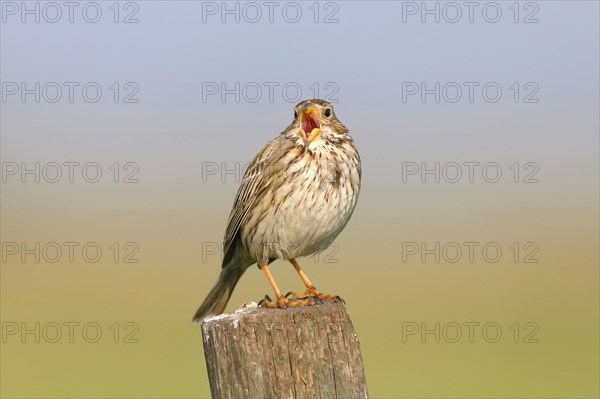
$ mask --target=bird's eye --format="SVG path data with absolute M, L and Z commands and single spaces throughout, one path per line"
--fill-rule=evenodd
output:
M 325 108 L 324 115 L 329 118 L 332 114 L 332 112 L 330 108 L 327 108 L 326 110 Z
M 297 111 L 294 111 L 294 120 L 297 119 L 297 115 L 298 117 L 297 112 Z

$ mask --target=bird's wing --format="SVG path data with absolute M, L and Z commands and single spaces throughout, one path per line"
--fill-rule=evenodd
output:
M 286 154 L 286 150 L 290 148 L 290 143 L 282 137 L 281 135 L 267 144 L 260 153 L 258 153 L 247 169 L 237 193 L 229 218 L 227 228 L 225 234 L 223 248 L 224 252 L 223 267 L 225 267 L 233 255 L 236 246 L 234 245 L 241 227 L 252 209 L 255 202 L 264 194 L 268 187 L 272 184 L 274 176 L 279 172 L 282 166 L 280 160 Z

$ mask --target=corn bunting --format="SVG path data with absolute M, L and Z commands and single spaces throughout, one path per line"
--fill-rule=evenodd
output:
M 301 101 L 295 108 L 293 122 L 276 138 L 271 141 L 259 152 L 246 170 L 231 211 L 224 239 L 222 269 L 216 284 L 195 314 L 194 321 L 198 321 L 206 316 L 219 314 L 223 312 L 235 286 L 246 269 L 254 263 L 264 272 L 275 293 L 276 300 L 264 302 L 267 307 L 305 306 L 314 303 L 315 299 L 334 299 L 338 297 L 319 293 L 297 263 L 296 258 L 310 255 L 324 249 L 334 240 L 347 224 L 358 200 L 361 176 L 361 163 L 359 155 L 347 128 L 336 118 L 332 105 L 322 99 Z M 306 287 L 306 293 L 294 294 L 291 300 L 282 294 L 271 275 L 269 264 L 277 258 L 289 261 L 297 271 Z

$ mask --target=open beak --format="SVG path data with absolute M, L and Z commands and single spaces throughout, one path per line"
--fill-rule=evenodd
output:
M 316 138 L 321 132 L 321 127 L 320 122 L 316 108 L 313 106 L 309 106 L 311 107 L 306 108 L 301 111 L 301 124 L 300 133 L 306 141 L 310 142 Z

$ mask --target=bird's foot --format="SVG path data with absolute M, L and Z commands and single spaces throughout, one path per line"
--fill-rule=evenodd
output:
M 284 309 L 288 307 L 313 306 L 316 303 L 315 298 L 309 298 L 311 297 L 303 298 L 296 298 L 288 299 L 283 296 L 278 297 L 276 300 L 272 300 L 267 294 L 264 299 L 259 302 L 259 307 L 275 308 L 279 308 Z
M 294 292 L 288 292 L 285 296 L 286 298 L 291 296 L 294 299 L 307 299 L 311 298 L 321 300 L 332 300 L 336 302 L 339 301 L 346 303 L 342 298 L 336 295 L 330 295 L 321 293 L 314 288 L 316 287 L 308 287 L 304 293 Z

